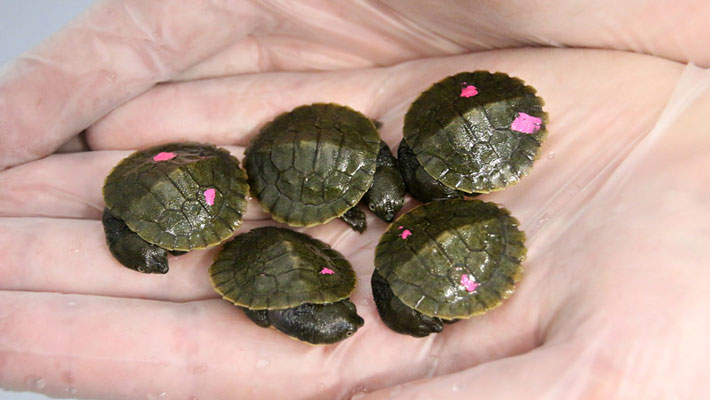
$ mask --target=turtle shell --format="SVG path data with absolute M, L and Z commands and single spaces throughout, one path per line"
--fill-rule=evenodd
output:
M 378 134 L 371 120 L 360 113 L 347 107 L 334 104 L 315 104 L 300 107 L 280 115 L 264 127 L 251 141 L 245 153 L 244 165 L 248 175 L 252 195 L 257 198 L 264 209 L 272 214 L 273 219 L 294 226 L 311 226 L 324 223 L 343 214 L 357 203 L 372 185 L 380 143 Z
M 355 287 L 355 274 L 349 262 L 338 252 L 332 249 L 325 243 L 309 236 L 286 228 L 272 227 L 262 227 L 237 236 L 226 244 L 209 269 L 212 283 L 218 293 L 226 300 L 236 305 L 255 310 L 277 310 L 295 307 L 305 303 L 324 304 L 339 301 L 348 297 Z
M 540 148 L 547 134 L 546 127 L 548 117 L 542 108 L 544 103 L 531 86 L 526 86 L 522 80 L 500 73 L 477 71 L 460 73 L 436 83 L 420 95 L 413 103 L 405 116 L 403 136 L 427 173 L 448 187 L 468 193 L 484 193 L 500 190 L 518 181 L 529 172 L 535 160 L 539 158 Z
M 467 318 L 482 313 L 501 304 L 502 300 L 510 296 L 522 274 L 521 262 L 525 259 L 524 233 L 518 229 L 518 221 L 506 210 L 493 203 L 478 200 L 450 199 L 423 204 L 402 215 L 388 227 L 376 248 L 375 265 L 378 272 L 389 284 L 394 295 L 405 304 L 425 315 L 447 319 Z
M 239 167 L 239 161 L 225 150 L 212 145 L 192 143 L 174 143 L 153 147 L 133 153 L 115 166 L 106 179 L 102 190 L 106 206 L 114 216 L 123 220 L 128 227 L 146 241 L 169 250 L 187 251 L 215 245 L 230 237 L 241 222 L 246 209 L 248 188 L 245 172 Z

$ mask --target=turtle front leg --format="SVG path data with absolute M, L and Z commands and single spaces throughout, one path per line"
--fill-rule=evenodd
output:
M 158 273 L 163 274 L 168 272 L 167 250 L 147 242 L 134 232 L 130 230 L 124 221 L 112 215 L 106 207 L 103 213 L 102 220 L 106 237 L 107 243 L 112 254 L 119 262 L 128 268 L 145 273 Z
M 394 331 L 403 334 L 407 334 L 416 337 L 425 337 L 432 333 L 437 333 L 442 331 L 444 323 L 452 323 L 457 321 L 449 321 L 438 318 L 425 315 L 411 308 L 406 305 L 394 295 L 389 285 L 383 277 L 375 269 L 371 279 L 372 290 L 375 303 L 379 314 L 384 324 Z
M 365 230 L 367 225 L 366 216 L 360 207 L 357 204 L 344 213 L 340 218 L 343 221 L 354 230 L 361 233 Z

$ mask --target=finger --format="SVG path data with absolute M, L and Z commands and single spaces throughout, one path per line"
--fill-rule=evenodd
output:
M 129 155 L 129 151 L 105 151 L 57 154 L 0 172 L 0 216 L 19 217 L 46 217 L 92 219 L 100 219 L 104 208 L 102 189 L 106 177 L 118 162 Z M 256 201 L 250 198 L 247 205 L 247 210 L 244 216 L 244 220 L 260 220 L 269 218 Z M 243 157 L 243 147 L 225 146 L 240 161 Z
M 193 251 L 179 257 L 169 257 L 170 271 L 166 275 L 143 274 L 126 268 L 113 258 L 109 251 L 100 221 L 84 220 L 33 218 L 2 218 L 0 222 L 0 252 L 4 261 L 0 266 L 1 290 L 55 291 L 66 293 L 77 293 L 124 297 L 137 297 L 176 301 L 186 301 L 217 297 L 210 284 L 207 270 L 215 254 L 215 249 Z M 242 229 L 249 229 L 250 224 L 246 223 Z
M 642 7 L 633 2 L 620 3 L 612 1 L 590 3 L 577 1 L 553 1 L 532 3 L 523 1 L 501 2 L 450 2 L 447 6 L 431 9 L 409 1 L 390 0 L 385 3 L 408 22 L 425 32 L 433 32 L 465 48 L 475 50 L 498 48 L 520 47 L 525 45 L 615 49 L 650 54 L 682 62 L 694 62 L 706 66 L 710 65 L 710 51 L 696 38 L 709 36 L 710 28 L 704 22 L 710 15 L 710 7 L 707 2 L 700 0 L 684 2 L 682 6 L 671 0 L 657 1 Z
M 125 267 L 116 261 L 109 251 L 101 222 L 94 220 L 78 220 L 63 218 L 0 218 L 0 252 L 4 261 L 0 265 L 0 290 L 57 291 L 68 293 L 90 294 L 121 297 L 136 297 L 175 301 L 187 301 L 218 297 L 213 288 L 207 271 L 220 247 L 193 251 L 178 257 L 169 257 L 170 270 L 166 275 L 138 273 Z M 357 234 L 340 221 L 334 221 L 324 226 L 307 230 L 308 234 L 331 245 L 335 249 L 342 252 L 351 262 L 360 278 L 358 285 L 366 298 L 372 267 L 372 250 L 382 227 L 370 217 L 371 229 L 366 235 Z M 277 224 L 272 221 L 246 221 L 237 229 L 236 234 L 244 233 L 256 227 Z
M 56 149 L 71 136 L 85 128 L 113 108 L 151 87 L 157 82 L 168 80 L 190 66 L 251 32 L 260 21 L 259 11 L 248 1 L 241 1 L 225 6 L 215 3 L 181 1 L 177 2 L 105 1 L 94 6 L 50 39 L 11 63 L 0 77 L 0 148 L 2 152 L 0 169 L 46 155 Z
M 92 148 L 105 149 L 141 148 L 146 145 L 178 140 L 193 140 L 224 144 L 246 145 L 249 138 L 257 128 L 278 114 L 304 104 L 319 102 L 331 102 L 347 105 L 364 113 L 369 117 L 376 118 L 372 104 L 380 96 L 379 87 L 386 76 L 376 70 L 364 70 L 355 72 L 257 74 L 230 78 L 161 85 L 120 108 L 87 130 L 87 140 Z

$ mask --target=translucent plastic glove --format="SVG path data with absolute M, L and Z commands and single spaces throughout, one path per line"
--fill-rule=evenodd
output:
M 408 1 L 396 3 L 299 2 L 289 6 L 267 2 L 101 2 L 57 36 L 6 68 L 0 79 L 0 161 L 5 168 L 25 162 L 0 173 L 0 385 L 9 389 L 39 391 L 58 396 L 101 399 L 346 398 L 354 394 L 386 398 L 699 398 L 710 391 L 705 371 L 710 298 L 709 213 L 710 72 L 662 58 L 710 63 L 710 54 L 693 39 L 706 36 L 699 24 L 710 12 L 704 2 L 693 5 L 548 2 L 532 10 L 530 2 L 438 4 L 436 10 Z M 227 144 L 237 157 L 257 128 L 276 114 L 316 100 L 346 104 L 384 123 L 382 137 L 394 148 L 401 137 L 402 117 L 414 97 L 447 74 L 478 69 L 499 70 L 521 78 L 538 89 L 550 114 L 549 137 L 530 175 L 513 187 L 482 198 L 505 205 L 523 224 L 529 249 L 525 275 L 513 297 L 488 314 L 449 326 L 441 333 L 421 340 L 393 333 L 378 319 L 369 285 L 374 247 L 386 225 L 369 215 L 369 229 L 360 236 L 337 220 L 306 231 L 344 253 L 359 274 L 358 286 L 352 298 L 366 323 L 354 336 L 334 346 L 310 346 L 254 324 L 213 292 L 206 271 L 216 250 L 196 251 L 171 260 L 168 275 L 144 275 L 124 268 L 109 255 L 100 222 L 102 181 L 112 166 L 134 149 L 168 141 L 189 140 Z M 535 49 L 481 50 L 525 43 L 547 43 L 640 50 L 654 54 L 572 49 Z M 44 157 L 87 126 L 87 141 L 93 150 Z M 254 203 L 241 232 L 270 222 Z

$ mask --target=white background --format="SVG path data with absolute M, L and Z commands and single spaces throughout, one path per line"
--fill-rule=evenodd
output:
M 87 8 L 94 0 L 0 0 L 0 65 L 3 65 L 22 53 L 40 42 L 58 30 L 67 22 Z M 47 396 L 25 392 L 11 392 L 0 389 L 0 400 L 47 400 Z M 0 342 L 4 339 L 0 338 Z

